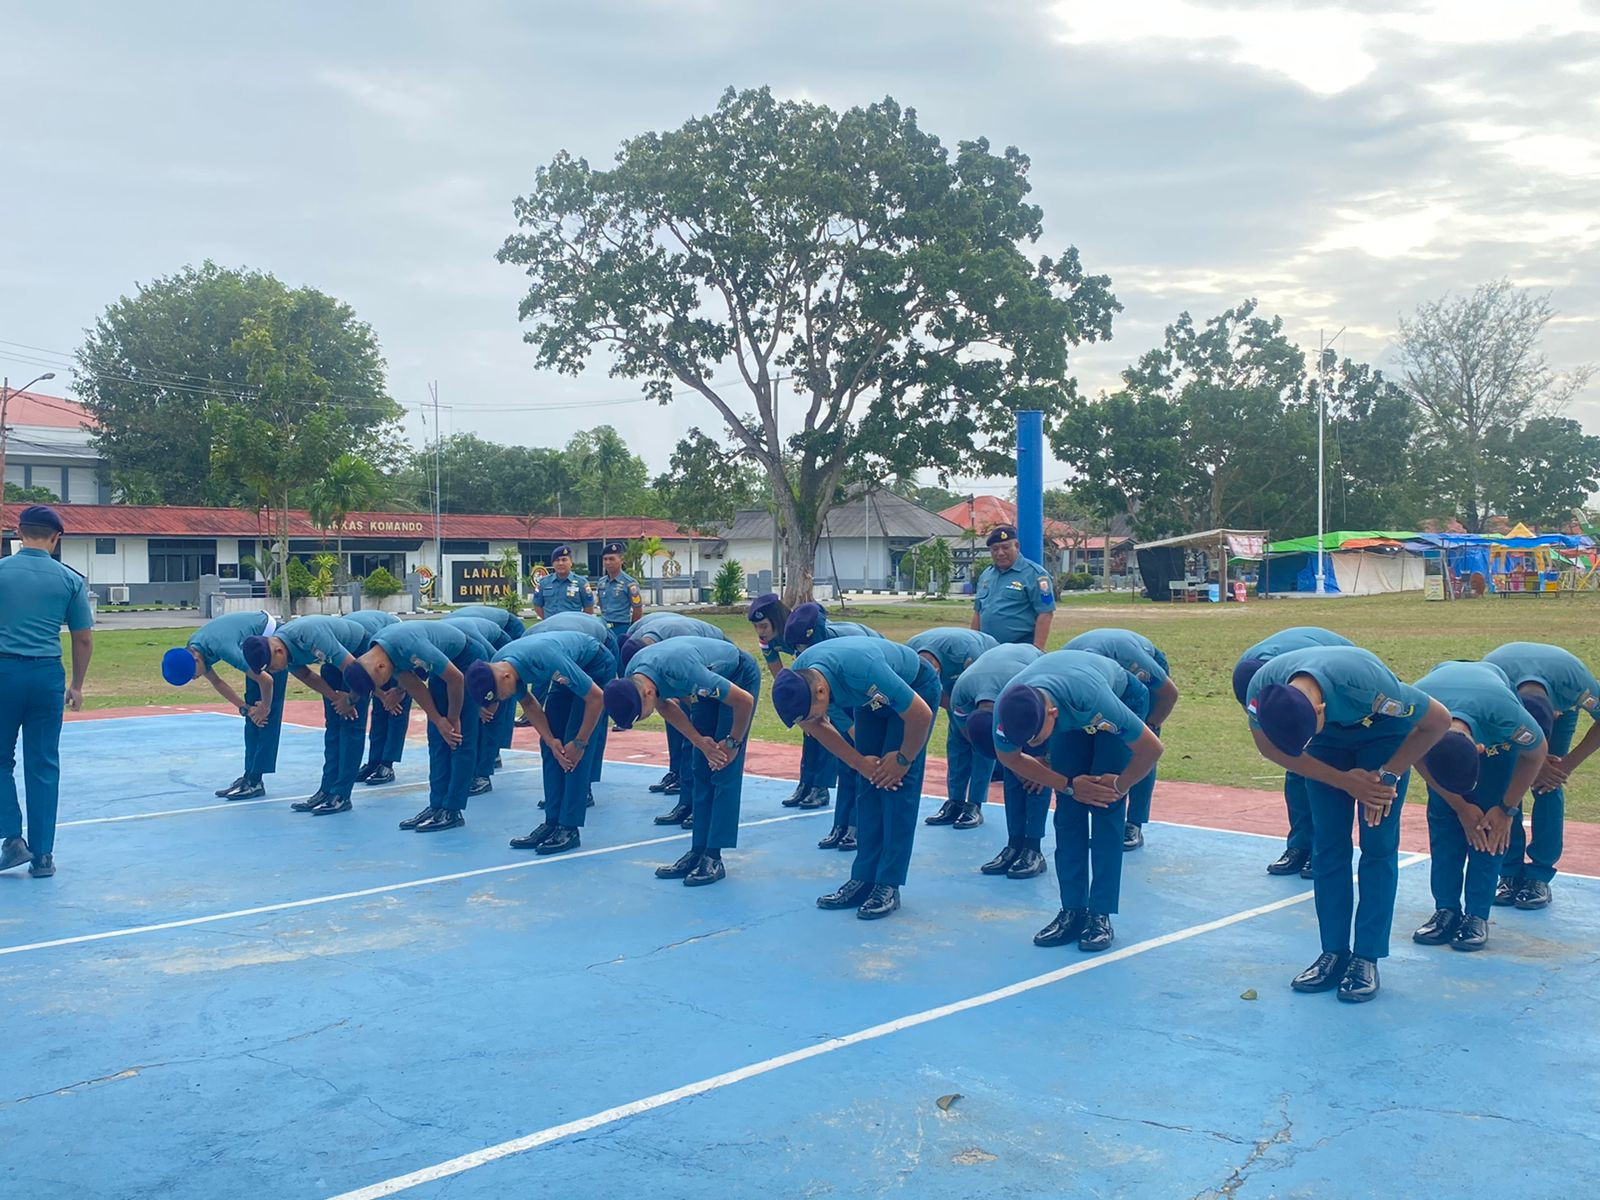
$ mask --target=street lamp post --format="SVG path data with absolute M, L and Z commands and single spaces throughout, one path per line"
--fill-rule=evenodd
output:
M 1327 386 L 1330 373 L 1328 357 L 1333 342 L 1346 330 L 1342 329 L 1324 343 L 1319 330 L 1319 354 L 1317 366 L 1319 379 L 1318 398 L 1319 405 L 1317 487 L 1318 492 L 1317 511 L 1318 527 L 1315 593 L 1319 596 L 1326 595 L 1324 558 L 1325 550 L 1325 469 L 1324 434 Z
M 18 389 L 10 389 L 8 378 L 0 382 L 0 504 L 3 504 L 6 461 L 7 431 L 6 419 L 9 400 L 15 394 L 27 391 L 37 383 L 54 379 L 54 372 L 46 372 Z

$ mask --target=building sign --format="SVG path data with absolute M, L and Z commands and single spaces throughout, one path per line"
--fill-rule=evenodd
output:
M 512 583 L 507 577 L 500 562 L 487 560 L 457 560 L 452 563 L 453 603 L 480 602 L 494 602 L 510 592 Z
M 350 518 L 340 525 L 333 527 L 332 531 L 344 536 L 364 534 L 406 534 L 424 536 L 427 532 L 425 523 L 420 519 L 403 516 L 392 517 Z

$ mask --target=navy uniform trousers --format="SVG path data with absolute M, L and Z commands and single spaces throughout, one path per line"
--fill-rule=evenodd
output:
M 801 787 L 831 789 L 838 785 L 840 766 L 838 759 L 813 737 L 807 735 L 803 739 L 799 778 L 797 782 Z
M 464 696 L 460 722 L 462 738 L 459 746 L 451 748 L 432 721 L 428 721 L 429 773 L 429 806 L 438 809 L 460 810 L 465 808 L 476 769 L 481 737 L 480 703 L 469 693 Z M 428 686 L 431 699 L 441 715 L 448 712 L 449 700 L 448 687 L 436 672 L 429 677 Z
M 742 797 L 742 783 L 748 738 L 733 760 L 720 770 L 713 771 L 704 755 L 685 739 L 691 758 L 692 783 L 679 798 L 687 797 L 692 806 L 693 827 L 692 848 L 698 850 L 720 850 L 736 846 Z M 690 720 L 697 732 L 716 741 L 724 740 L 731 732 L 734 716 L 733 711 L 726 703 L 697 697 L 688 707 Z M 751 657 L 743 656 L 729 680 L 759 701 L 761 669 Z
M 692 747 L 688 739 L 670 724 L 666 725 L 666 736 L 668 751 L 668 770 L 678 778 L 680 803 L 687 803 L 692 772 Z
M 898 788 L 891 790 L 875 787 L 864 777 L 850 771 L 855 781 L 854 820 L 857 830 L 857 850 L 850 878 L 865 883 L 900 887 L 906 880 L 917 827 L 926 762 L 926 744 L 913 760 Z M 904 740 L 904 720 L 889 707 L 859 706 L 855 711 L 855 747 L 865 756 L 894 755 Z M 937 714 L 942 690 L 937 672 L 923 660 L 912 690 Z
M 1446 801 L 1430 786 L 1426 813 L 1429 832 L 1430 864 L 1430 884 L 1436 908 L 1448 908 L 1488 920 L 1503 856 L 1472 849 L 1459 818 Z M 1510 752 L 1482 757 L 1479 784 L 1468 801 L 1485 813 L 1507 799 L 1508 787 L 1519 756 Z
M 1149 821 L 1158 768 L 1159 765 L 1129 791 L 1127 802 L 1126 822 L 1141 826 Z M 1157 648 L 1152 655 L 1163 671 L 1169 671 L 1169 664 L 1163 652 Z M 1152 726 L 1151 730 L 1158 738 L 1162 735 L 1160 727 Z
M 996 774 L 996 761 L 978 752 L 945 711 L 946 729 L 947 796 L 950 801 L 980 806 L 986 802 L 989 786 Z
M 1410 778 L 1409 770 L 1400 780 L 1391 812 L 1378 826 L 1360 826 L 1359 904 L 1355 897 L 1352 873 L 1352 826 L 1359 806 L 1348 793 L 1313 779 L 1306 780 L 1314 833 L 1312 860 L 1316 908 L 1323 952 L 1351 954 L 1374 960 L 1387 957 L 1397 889 L 1400 818 Z M 1306 753 L 1337 769 L 1381 770 L 1407 736 L 1408 728 L 1392 734 L 1373 727 L 1328 725 L 1311 741 Z
M 594 775 L 594 763 L 603 753 L 606 720 L 603 712 L 578 767 L 568 773 L 541 739 L 542 776 L 546 818 L 568 828 L 581 828 L 585 823 L 588 800 Z M 555 685 L 550 688 L 544 701 L 546 717 L 552 731 L 565 743 L 576 738 L 582 726 L 586 704 L 567 687 Z M 614 676 L 615 668 L 613 660 L 601 670 L 588 672 L 598 687 Z
M 1061 907 L 1109 915 L 1118 912 L 1128 798 L 1104 809 L 1077 802 L 1070 792 L 1057 792 L 1054 819 L 1056 843 L 1054 857 Z M 1105 733 L 1089 734 L 1081 728 L 1058 730 L 1051 738 L 1048 746 L 1052 770 L 1071 779 L 1079 775 L 1121 774 L 1131 760 L 1132 750 L 1119 734 Z M 1149 708 L 1148 690 L 1131 687 L 1123 698 L 1129 709 L 1142 720 Z
M 392 766 L 402 759 L 413 701 L 410 694 L 391 681 L 383 690 L 386 694 L 398 691 L 402 699 L 400 714 L 391 715 L 376 696 L 372 698 L 370 715 L 367 760 L 369 764 L 385 763 Z
M 324 733 L 324 760 L 319 790 L 328 795 L 349 797 L 360 769 L 367 732 L 367 721 L 371 696 L 370 692 L 354 702 L 356 717 L 348 719 L 340 715 L 331 701 L 323 697 Z M 325 684 L 337 691 L 348 691 L 343 675 L 338 667 L 326 663 L 321 666 L 320 675 Z
M 284 703 L 286 697 L 288 671 L 272 672 L 273 696 L 267 725 L 259 726 L 247 717 L 244 730 L 244 775 L 262 777 L 275 772 L 281 734 Z M 252 707 L 261 700 L 261 688 L 247 674 L 244 695 L 246 707 Z
M 495 762 L 501 751 L 510 746 L 517 706 L 514 701 L 499 704 L 494 717 L 486 723 L 480 720 L 479 745 L 475 774 L 480 778 L 491 778 L 495 771 Z
M 0 654 L 0 838 L 20 837 L 23 833 L 22 816 L 14 774 L 19 733 L 22 746 L 29 849 L 35 856 L 52 854 L 59 798 L 59 741 L 64 711 L 65 673 L 60 658 L 24 658 Z
M 820 749 L 830 762 L 836 785 L 833 826 L 842 829 L 852 827 L 856 824 L 857 798 L 862 781 L 857 773 L 843 765 L 841 761 L 818 743 Z M 854 726 L 849 729 L 835 729 L 847 743 L 854 747 Z M 815 740 L 807 737 L 804 744 L 808 746 Z M 816 786 L 827 786 L 819 782 Z
M 1556 865 L 1562 853 L 1564 836 L 1564 787 L 1534 796 L 1531 819 L 1532 833 L 1529 839 L 1521 814 L 1514 818 L 1508 847 L 1500 868 L 1501 877 L 1512 880 L 1522 878 L 1550 882 L 1556 874 Z M 1549 742 L 1549 754 L 1558 757 L 1566 755 L 1570 750 L 1577 729 L 1578 715 L 1577 710 L 1557 717 Z
M 1313 827 L 1310 800 L 1307 789 L 1307 779 L 1295 773 L 1286 771 L 1283 786 L 1283 792 L 1289 824 L 1287 848 L 1290 852 L 1309 853 L 1313 847 Z

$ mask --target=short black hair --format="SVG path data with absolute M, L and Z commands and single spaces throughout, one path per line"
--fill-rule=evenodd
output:
M 55 535 L 58 531 L 48 526 L 24 524 L 19 524 L 18 531 L 21 538 L 32 540 L 45 540 Z

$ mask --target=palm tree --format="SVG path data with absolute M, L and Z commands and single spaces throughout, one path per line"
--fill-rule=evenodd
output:
M 659 536 L 651 535 L 640 540 L 640 556 L 649 559 L 651 564 L 650 576 L 653 580 L 654 570 L 654 563 L 657 558 L 666 556 L 668 552 Z
M 344 454 L 332 463 L 323 477 L 310 487 L 307 498 L 309 513 L 313 522 L 322 532 L 325 546 L 329 529 L 343 524 L 349 513 L 373 508 L 383 501 L 385 488 L 382 478 L 370 464 L 356 455 Z M 342 570 L 342 535 L 336 539 L 336 554 Z

